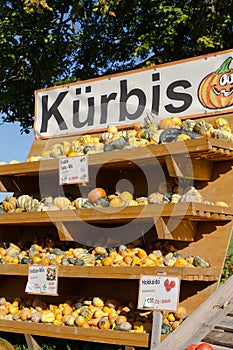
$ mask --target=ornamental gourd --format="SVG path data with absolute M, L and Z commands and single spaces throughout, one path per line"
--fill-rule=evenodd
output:
M 216 71 L 211 73 L 205 77 L 202 81 L 199 86 L 198 92 L 198 96 L 199 100 L 204 107 L 211 109 L 224 108 L 233 105 L 233 69 L 229 68 L 233 58 L 229 56 L 223 63 Z
M 227 119 L 223 117 L 219 117 L 215 119 L 214 123 L 214 127 L 217 129 L 218 129 L 231 132 L 231 129 L 229 123 Z
M 195 188 L 193 187 L 191 187 L 190 190 L 189 190 L 180 197 L 180 202 L 187 202 L 200 203 L 204 201 L 204 199 L 200 192 Z
M 5 350 L 14 350 L 13 344 L 12 346 L 7 340 L 6 340 L 2 338 L 0 338 L 0 349 Z
M 27 212 L 37 211 L 41 211 L 43 207 L 43 205 L 38 199 L 34 199 L 31 197 L 25 201 L 24 207 Z
M 89 192 L 87 196 L 88 196 L 88 198 L 91 202 L 95 203 L 99 198 L 106 197 L 107 195 L 104 189 L 102 188 L 97 188 L 99 187 L 95 188 Z
M 30 196 L 26 194 L 22 195 L 17 198 L 16 204 L 17 202 L 17 207 L 20 208 L 24 209 L 25 211 L 25 202 L 30 199 L 31 199 L 31 196 Z
M 8 196 L 3 200 L 2 204 L 4 208 L 4 209 L 6 212 L 10 211 L 14 211 L 16 208 L 16 197 L 12 197 Z
M 53 201 L 53 204 L 61 209 L 68 207 L 71 203 L 69 199 L 63 196 L 57 196 L 59 197 L 55 197 Z

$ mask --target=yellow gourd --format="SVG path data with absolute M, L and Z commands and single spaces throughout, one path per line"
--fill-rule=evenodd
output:
M 61 209 L 69 206 L 71 203 L 69 199 L 63 196 L 57 196 L 59 197 L 55 197 L 53 201 L 53 204 L 57 207 Z
M 11 211 L 16 209 L 16 204 L 17 206 L 16 200 L 17 202 L 16 197 L 5 196 L 7 197 L 3 200 L 2 204 L 4 208 L 4 209 L 6 212 Z

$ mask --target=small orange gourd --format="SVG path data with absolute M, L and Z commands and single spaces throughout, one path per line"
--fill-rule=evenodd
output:
M 108 319 L 108 317 L 102 317 L 99 322 L 98 325 L 98 326 L 100 329 L 104 329 L 106 330 L 110 328 L 110 323 Z
M 106 191 L 102 188 L 96 187 L 98 188 L 95 188 L 88 193 L 88 195 L 87 195 L 89 200 L 94 203 L 100 198 L 105 197 L 107 196 Z

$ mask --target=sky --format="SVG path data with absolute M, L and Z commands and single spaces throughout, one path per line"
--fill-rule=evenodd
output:
M 33 129 L 30 134 L 25 134 L 25 133 L 21 135 L 20 131 L 20 127 L 19 123 L 5 123 L 0 125 L 0 143 L 2 150 L 0 153 L 0 162 L 3 161 L 8 163 L 12 160 L 17 160 L 21 162 L 27 161 L 26 160 L 29 152 L 34 138 Z
M 21 135 L 20 131 L 20 127 L 19 123 L 5 123 L 0 125 L 0 144 L 2 148 L 0 155 L 0 161 L 4 161 L 4 162 L 8 163 L 12 160 L 17 160 L 21 162 L 25 162 L 30 149 L 33 142 L 34 136 L 33 129 L 30 134 L 25 134 L 25 133 Z M 8 194 L 13 195 L 10 193 L 0 192 L 0 203 Z

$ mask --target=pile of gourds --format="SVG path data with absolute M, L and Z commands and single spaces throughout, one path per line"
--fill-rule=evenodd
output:
M 54 247 L 42 246 L 38 244 L 33 244 L 28 248 L 11 243 L 3 243 L 0 247 L 0 264 L 26 264 L 49 265 L 60 265 L 67 266 L 72 265 L 83 266 L 136 266 L 183 267 L 200 267 L 205 268 L 209 267 L 209 263 L 199 256 L 188 256 L 184 257 L 172 246 L 170 247 L 171 251 L 159 249 L 155 249 L 147 252 L 146 250 L 140 247 L 132 247 L 132 248 L 122 245 L 116 248 L 107 248 L 100 246 L 88 249 L 83 247 L 74 247 L 64 250 L 58 247 Z
M 186 309 L 182 306 L 178 306 L 178 308 L 176 312 L 171 312 L 163 311 L 162 313 L 163 317 L 161 330 L 161 334 L 169 335 L 167 334 L 169 334 L 179 326 L 187 316 Z
M 137 309 L 133 303 L 125 303 L 117 299 L 105 299 L 101 297 L 86 298 L 82 297 L 73 302 L 72 300 L 67 300 L 63 303 L 57 305 L 46 303 L 43 298 L 37 297 L 30 299 L 24 299 L 20 297 L 16 297 L 12 302 L 8 301 L 3 295 L 0 299 L 0 320 L 21 321 L 27 322 L 48 324 L 77 327 L 119 331 L 141 333 L 150 333 L 152 326 L 152 311 L 141 311 Z M 163 314 L 164 323 L 169 324 L 171 331 L 179 325 L 172 320 L 173 312 L 168 315 Z M 179 307 L 176 314 L 179 324 L 183 321 L 186 316 L 186 312 L 183 307 Z M 162 328 L 162 333 L 164 333 Z
M 0 319 L 5 320 L 30 322 L 87 328 L 91 328 L 120 331 L 125 331 L 145 333 L 151 331 L 151 313 L 142 313 L 136 309 L 133 303 L 124 303 L 116 299 L 105 299 L 100 297 L 86 298 L 79 298 L 74 302 L 71 300 L 67 300 L 63 303 L 56 305 L 47 303 L 39 297 L 32 299 L 24 299 L 20 297 L 16 297 L 12 302 L 7 301 L 5 297 L 0 297 Z
M 6 213 L 23 212 L 64 210 L 73 210 L 82 208 L 115 207 L 136 206 L 152 204 L 189 202 L 194 202 L 212 205 L 228 206 L 228 204 L 220 200 L 214 202 L 206 201 L 198 190 L 192 186 L 187 189 L 187 191 L 181 194 L 172 192 L 166 193 L 162 193 L 158 191 L 152 193 L 147 197 L 142 197 L 134 198 L 132 194 L 128 191 L 107 195 L 106 191 L 102 188 L 96 187 L 87 194 L 87 197 L 79 197 L 73 200 L 71 200 L 64 196 L 58 196 L 54 198 L 50 196 L 44 198 L 40 200 L 26 194 L 22 195 L 17 198 L 13 196 L 6 196 L 1 205 L 0 206 L 0 213 Z
M 140 147 L 162 143 L 177 141 L 184 141 L 199 137 L 210 137 L 222 139 L 229 141 L 233 141 L 233 134 L 226 118 L 221 117 L 216 118 L 213 125 L 201 119 L 193 120 L 189 119 L 183 121 L 178 117 L 160 119 L 156 116 L 152 114 L 147 114 L 143 122 L 136 122 L 131 127 L 126 130 L 120 129 L 113 125 L 109 126 L 106 131 L 98 135 L 94 135 L 86 134 L 74 139 L 73 141 L 63 141 L 52 145 L 48 150 L 44 150 L 42 155 L 35 155 L 28 158 L 28 162 L 54 158 L 60 158 L 74 156 L 80 156 L 86 154 L 93 154 L 103 152 Z

